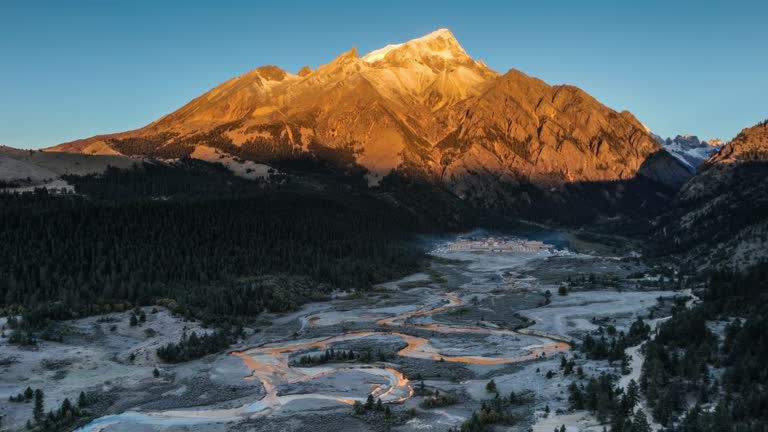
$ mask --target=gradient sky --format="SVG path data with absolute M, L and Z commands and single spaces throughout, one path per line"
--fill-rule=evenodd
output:
M 541 1 L 304 1 L 161 1 L 1 0 L 0 5 L 0 144 L 24 148 L 39 148 L 89 136 L 138 128 L 173 110 L 225 80 L 264 64 L 274 64 L 295 73 L 305 64 L 315 68 L 355 45 L 361 53 L 416 37 L 443 27 L 450 29 L 470 55 L 502 73 L 513 67 L 552 84 L 565 83 L 579 86 L 610 107 L 633 112 L 639 120 L 664 137 L 683 133 L 730 139 L 741 129 L 768 117 L 768 7 L 767 1 Z

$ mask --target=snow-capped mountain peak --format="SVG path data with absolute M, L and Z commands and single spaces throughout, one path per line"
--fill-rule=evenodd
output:
M 652 136 L 671 154 L 675 157 L 693 172 L 705 161 L 711 156 L 722 148 L 724 144 L 718 137 L 710 140 L 700 141 L 698 137 L 690 134 L 678 135 L 674 138 L 670 138 L 664 139 L 657 135 L 651 132 Z
M 574 86 L 550 86 L 543 81 L 513 69 L 501 75 L 469 56 L 449 30 L 441 29 L 418 38 L 386 46 L 361 57 L 354 48 L 313 70 L 304 67 L 297 76 L 275 66 L 260 67 L 223 83 L 170 114 L 141 129 L 56 145 L 55 151 L 84 152 L 105 148 L 122 154 L 173 157 L 181 155 L 211 155 L 211 148 L 240 158 L 265 162 L 295 157 L 327 148 L 342 152 L 353 151 L 355 163 L 367 169 L 372 176 L 382 177 L 398 167 L 453 182 L 456 192 L 463 195 L 476 180 L 487 186 L 487 196 L 495 195 L 499 177 L 514 179 L 521 172 L 534 181 L 550 184 L 574 181 L 631 179 L 645 165 L 641 174 L 664 183 L 673 182 L 682 168 L 665 153 L 644 165 L 649 156 L 658 152 L 660 146 L 643 132 L 638 140 L 636 132 L 644 130 L 630 112 L 617 113 Z M 564 147 L 561 137 L 568 131 L 577 131 L 578 138 Z M 590 143 L 601 142 L 596 151 Z
M 468 60 L 473 61 L 464 50 L 451 32 L 447 29 L 440 29 L 424 36 L 401 43 L 388 45 L 383 48 L 375 50 L 362 57 L 363 61 L 370 64 L 385 62 L 389 64 L 401 64 L 408 61 L 418 61 L 422 62 L 431 58 L 439 58 L 448 62 L 453 61 L 464 62 Z

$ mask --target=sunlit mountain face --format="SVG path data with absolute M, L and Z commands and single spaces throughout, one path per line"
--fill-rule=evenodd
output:
M 360 57 L 354 48 L 315 70 L 304 68 L 296 75 L 274 66 L 260 67 L 224 83 L 168 115 L 139 130 L 84 139 L 60 145 L 48 150 L 101 154 L 147 155 L 165 157 L 190 156 L 211 161 L 224 154 L 267 163 L 327 149 L 351 155 L 356 163 L 367 169 L 372 183 L 399 167 L 445 183 L 462 195 L 475 184 L 486 185 L 488 175 L 503 183 L 516 184 L 522 180 L 551 184 L 580 181 L 622 180 L 634 178 L 650 156 L 663 150 L 630 113 L 613 111 L 574 86 L 551 86 L 514 69 L 501 75 L 467 54 L 449 30 L 442 29 L 416 39 L 378 49 Z

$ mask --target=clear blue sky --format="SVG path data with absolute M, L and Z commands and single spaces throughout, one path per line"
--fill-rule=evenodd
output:
M 355 45 L 361 53 L 419 36 L 444 26 L 452 30 L 469 54 L 502 73 L 512 67 L 551 83 L 576 84 L 615 110 L 630 110 L 644 123 L 663 136 L 692 132 L 702 137 L 732 138 L 739 130 L 768 117 L 768 2 L 764 1 L 540 1 L 316 1 L 217 1 L 69 0 L 65 1 L 3 0 L 0 4 L 0 143 L 23 148 L 40 148 L 79 138 L 140 127 L 173 110 L 217 84 L 263 64 L 274 64 L 294 72 L 307 63 L 313 68 Z

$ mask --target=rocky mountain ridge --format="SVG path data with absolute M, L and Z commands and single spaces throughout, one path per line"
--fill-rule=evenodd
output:
M 263 66 L 225 82 L 176 111 L 141 129 L 62 144 L 47 150 L 56 151 L 170 158 L 212 153 L 198 151 L 200 147 L 214 148 L 219 154 L 266 163 L 299 157 L 308 154 L 333 154 L 334 158 L 364 166 L 373 184 L 396 168 L 444 183 L 460 196 L 474 190 L 486 200 L 499 183 L 512 187 L 524 182 L 551 187 L 573 182 L 622 181 L 641 175 L 678 187 L 689 176 L 682 165 L 676 164 L 630 112 L 615 112 L 576 87 L 567 85 L 552 86 L 514 69 L 501 75 L 469 56 L 450 31 L 443 29 L 401 44 L 389 45 L 360 57 L 354 48 L 315 70 L 304 68 L 296 76 L 275 66 Z

